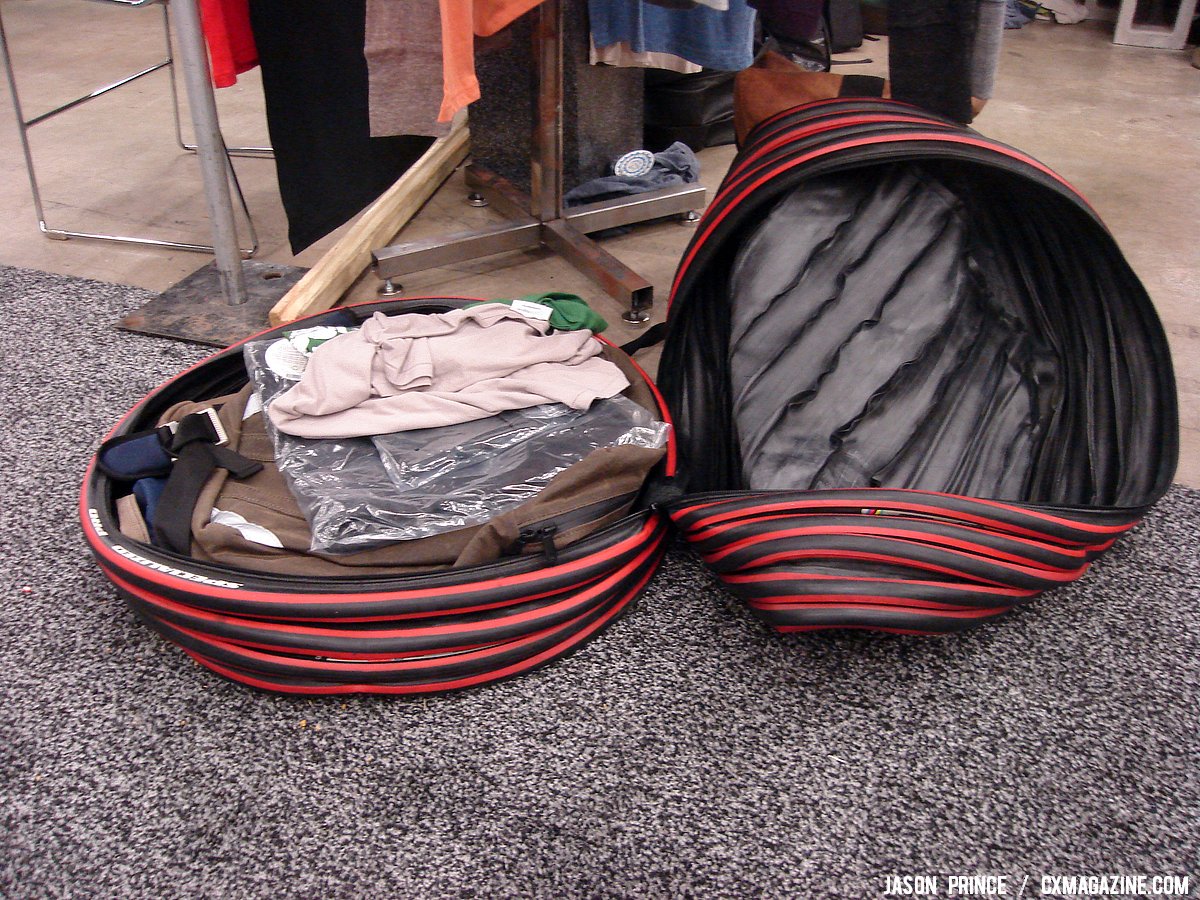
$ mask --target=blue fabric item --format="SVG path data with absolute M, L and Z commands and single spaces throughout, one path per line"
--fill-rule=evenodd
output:
M 1028 5 L 1017 0 L 1006 0 L 1004 28 L 1009 30 L 1021 28 L 1036 16 L 1037 7 Z
M 700 164 L 692 150 L 683 142 L 676 142 L 654 156 L 654 162 L 650 172 L 643 176 L 625 176 L 611 175 L 591 180 L 568 191 L 563 198 L 565 206 L 570 207 L 697 181 L 700 176 Z
M 99 455 L 99 462 L 103 470 L 112 477 L 119 479 L 134 480 L 171 471 L 172 460 L 163 447 L 156 431 L 150 431 L 115 439 L 102 446 Z
M 688 9 L 672 9 L 637 0 L 589 0 L 589 13 L 593 40 L 599 48 L 626 41 L 634 52 L 657 52 L 673 54 L 708 69 L 735 71 L 749 67 L 753 61 L 753 38 L 755 13 L 744 0 L 729 0 L 729 9 L 721 12 L 703 5 Z
M 668 173 L 680 176 L 684 183 L 693 183 L 699 180 L 700 174 L 700 164 L 691 148 L 682 142 L 676 141 L 668 147 L 654 155 L 654 168 L 664 170 Z
M 167 483 L 167 478 L 142 478 L 134 483 L 132 492 L 137 500 L 147 526 L 153 526 L 158 502 Z

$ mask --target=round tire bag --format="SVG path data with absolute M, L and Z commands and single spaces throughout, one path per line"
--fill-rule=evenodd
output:
M 687 250 L 674 283 L 659 382 L 677 426 L 682 498 L 668 509 L 673 520 L 731 591 L 777 629 L 862 628 L 918 633 L 952 632 L 985 621 L 1044 591 L 1074 580 L 1166 491 L 1175 470 L 1178 442 L 1176 395 L 1167 342 L 1151 301 L 1094 211 L 1062 178 L 1025 154 L 917 108 L 886 100 L 830 100 L 788 110 L 761 123 L 748 137 Z
M 565 656 L 598 634 L 630 604 L 653 574 L 664 550 L 669 524 L 645 499 L 645 485 L 665 475 L 674 447 L 662 451 L 617 447 L 614 451 L 653 454 L 650 477 L 621 470 L 624 482 L 603 467 L 619 453 L 603 449 L 576 465 L 593 465 L 611 494 L 595 500 L 587 484 L 555 499 L 554 517 L 532 522 L 513 517 L 554 490 L 557 477 L 535 499 L 503 516 L 508 534 L 488 523 L 459 542 L 470 548 L 492 541 L 494 559 L 476 564 L 395 566 L 343 565 L 338 559 L 295 557 L 264 548 L 260 564 L 219 562 L 198 552 L 198 534 L 209 522 L 199 502 L 184 525 L 184 544 L 192 536 L 193 552 L 180 553 L 122 531 L 118 506 L 133 499 L 129 481 L 114 477 L 94 458 L 85 477 L 81 502 L 82 528 L 99 565 L 140 619 L 211 671 L 252 687 L 299 694 L 443 692 L 511 677 Z M 134 407 L 108 437 L 106 447 L 158 426 L 161 416 L 179 404 L 232 396 L 248 382 L 242 342 L 210 357 L 155 390 Z M 375 313 L 437 313 L 465 304 L 465 300 L 436 298 L 363 304 L 322 313 L 246 339 L 280 338 L 286 330 L 317 325 L 355 326 Z M 665 411 L 650 380 L 620 351 L 608 344 L 604 352 L 627 373 L 640 402 L 665 419 Z M 252 501 L 254 487 L 249 481 L 234 486 Z M 204 483 L 206 491 L 227 474 L 215 471 Z M 330 572 L 312 574 L 321 565 Z

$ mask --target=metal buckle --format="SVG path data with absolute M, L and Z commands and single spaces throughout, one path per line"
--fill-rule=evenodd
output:
M 228 444 L 228 435 L 214 407 L 210 407 L 190 415 L 206 415 L 216 438 L 212 443 L 216 446 L 223 446 Z M 167 422 L 164 426 L 172 436 L 177 432 L 180 422 Z

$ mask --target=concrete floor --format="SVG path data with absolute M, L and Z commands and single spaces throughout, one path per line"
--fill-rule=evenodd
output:
M 1177 480 L 1200 488 L 1200 164 L 1200 71 L 1189 66 L 1189 53 L 1114 46 L 1110 26 L 1094 22 L 1070 26 L 1039 22 L 1005 34 L 995 97 L 976 122 L 977 129 L 1030 153 L 1070 180 L 1102 215 L 1156 302 L 1172 343 L 1180 392 L 1183 450 Z M 161 237 L 206 240 L 206 214 L 195 160 L 175 147 L 166 75 L 158 73 L 37 127 L 32 139 L 49 225 L 77 230 L 140 230 Z M 129 9 L 69 0 L 0 0 L 27 118 L 161 56 L 161 27 L 156 9 Z M 38 232 L 7 90 L 0 91 L 0 262 L 164 291 L 208 261 L 198 254 L 84 241 L 49 241 Z M 552 289 L 578 292 L 616 323 L 621 310 L 587 279 L 547 253 L 516 253 L 409 276 L 403 284 L 409 293 L 500 297 Z M 261 261 L 311 267 L 335 241 L 340 231 L 294 257 L 286 243 L 286 225 L 270 160 L 239 159 L 236 164 L 258 233 Z M 691 230 L 677 223 L 645 226 L 606 242 L 607 248 L 655 284 L 660 318 L 669 283 Z M 230 145 L 264 143 L 267 139 L 258 74 L 251 73 L 218 94 L 223 130 Z M 466 206 L 461 176 L 455 175 L 402 234 L 405 239 L 443 234 L 495 220 L 495 213 Z M 734 153 L 727 146 L 700 153 L 706 186 L 715 188 Z M 873 58 L 875 62 L 842 70 L 882 74 L 885 44 L 871 42 L 843 59 Z M 375 285 L 367 278 L 353 289 L 352 299 L 369 299 Z M 613 335 L 618 341 L 634 334 L 618 324 Z

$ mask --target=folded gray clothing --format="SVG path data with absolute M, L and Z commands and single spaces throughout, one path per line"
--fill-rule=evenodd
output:
M 693 151 L 684 143 L 676 142 L 664 150 L 654 155 L 654 162 L 650 171 L 644 176 L 625 176 L 611 175 L 591 180 L 572 189 L 564 195 L 564 206 L 571 207 L 697 181 L 700 176 L 700 164 Z

